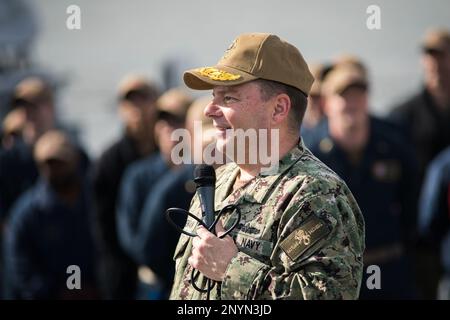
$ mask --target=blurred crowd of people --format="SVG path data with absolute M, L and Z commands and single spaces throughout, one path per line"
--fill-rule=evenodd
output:
M 10 110 L 2 121 L 0 141 L 0 271 L 1 299 L 168 299 L 175 268 L 172 256 L 180 234 L 165 219 L 165 209 L 172 207 L 188 209 L 195 187 L 193 180 L 193 165 L 174 163 L 170 153 L 177 142 L 170 139 L 175 129 L 186 128 L 190 132 L 194 145 L 207 146 L 212 140 L 212 120 L 202 113 L 210 97 L 195 99 L 181 87 L 162 92 L 150 79 L 137 75 L 128 75 L 118 84 L 117 95 L 118 112 L 124 124 L 123 135 L 104 151 L 98 159 L 90 159 L 77 137 L 60 122 L 55 113 L 55 92 L 44 78 L 28 77 L 19 82 L 11 94 Z M 416 94 L 400 105 L 392 107 L 392 112 L 383 119 L 370 115 L 370 88 L 369 69 L 357 56 L 343 55 L 332 61 L 309 66 L 315 78 L 301 132 L 302 138 L 314 154 L 344 179 L 358 202 L 366 221 L 366 251 L 364 255 L 365 266 L 378 265 L 381 271 L 381 289 L 369 289 L 365 284 L 371 274 L 365 272 L 360 299 L 450 299 L 450 34 L 448 30 L 434 29 L 426 34 L 421 44 L 421 56 L 424 74 L 423 85 Z M 80 266 L 81 273 L 81 290 L 72 290 L 67 287 L 68 269 L 72 265 Z M 201 120 L 203 136 L 195 136 L 193 122 Z M 176 223 L 183 226 L 185 217 L 179 216 Z

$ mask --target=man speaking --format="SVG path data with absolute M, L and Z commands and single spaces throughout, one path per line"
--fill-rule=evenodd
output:
M 262 161 L 248 161 L 250 155 L 258 154 L 260 146 L 250 145 L 244 148 L 246 161 L 233 161 L 217 169 L 214 207 L 217 212 L 228 205 L 236 206 L 241 214 L 240 220 L 230 234 L 223 238 L 219 237 L 236 222 L 236 213 L 225 214 L 215 228 L 216 235 L 195 223 L 187 223 L 184 229 L 197 233 L 196 237 L 182 235 L 175 251 L 176 273 L 170 299 L 247 299 L 358 299 L 363 267 L 362 255 L 364 250 L 364 221 L 357 203 L 344 182 L 305 147 L 299 135 L 299 130 L 307 103 L 307 96 L 314 80 L 300 52 L 292 45 L 272 34 L 252 33 L 238 36 L 216 66 L 189 70 L 184 75 L 184 81 L 189 88 L 200 90 L 212 90 L 213 99 L 205 108 L 205 115 L 212 118 L 217 134 L 217 150 L 230 155 L 229 147 L 240 150 L 234 143 L 237 137 L 232 132 L 238 130 L 262 132 L 269 135 L 275 129 L 278 133 L 278 161 L 275 170 L 264 170 Z M 197 194 L 191 203 L 190 212 L 201 217 L 201 204 Z M 197 290 L 206 286 L 208 278 L 217 284 L 210 290 Z M 199 277 L 192 277 L 193 268 L 201 272 Z

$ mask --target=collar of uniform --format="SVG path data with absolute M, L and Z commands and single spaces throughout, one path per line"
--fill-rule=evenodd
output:
M 263 171 L 258 175 L 262 177 L 275 175 L 276 176 L 277 176 L 283 173 L 289 169 L 290 169 L 292 165 L 296 163 L 301 157 L 304 154 L 305 146 L 303 141 L 300 137 L 298 144 L 287 153 L 279 162 L 277 170 L 271 170 Z
M 302 139 L 300 139 L 299 143 L 284 156 L 279 162 L 277 170 L 271 171 L 265 171 L 261 173 L 247 186 L 244 188 L 246 189 L 237 201 L 238 203 L 244 201 L 255 203 L 262 203 L 269 192 L 273 191 L 271 187 L 275 182 L 283 176 L 283 173 L 289 170 L 300 159 L 304 152 L 305 146 Z M 239 171 L 239 167 L 234 163 L 227 166 L 221 176 L 222 178 L 217 184 L 217 188 L 221 186 L 221 191 L 225 192 L 231 188 L 234 183 Z

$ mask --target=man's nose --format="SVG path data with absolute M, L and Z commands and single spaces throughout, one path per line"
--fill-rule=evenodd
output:
M 204 111 L 204 115 L 208 117 L 217 117 L 221 116 L 221 111 L 219 106 L 213 100 L 205 107 Z

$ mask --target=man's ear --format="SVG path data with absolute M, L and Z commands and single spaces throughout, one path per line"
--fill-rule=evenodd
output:
M 275 98 L 275 104 L 273 108 L 272 119 L 272 121 L 276 124 L 278 124 L 284 121 L 288 116 L 289 112 L 291 108 L 291 101 L 288 95 L 284 93 L 280 94 L 278 94 Z

